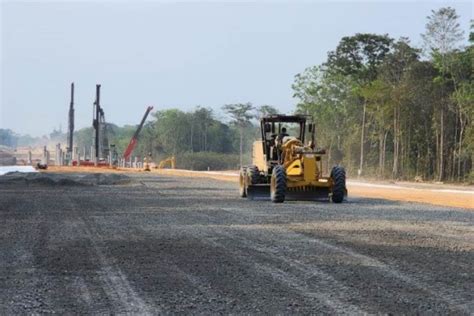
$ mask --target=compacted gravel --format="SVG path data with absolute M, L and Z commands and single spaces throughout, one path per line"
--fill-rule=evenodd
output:
M 132 181 L 120 181 L 114 185 L 89 179 L 88 185 L 78 185 L 73 181 L 0 181 L 0 314 L 74 313 L 183 314 L 381 314 L 474 314 L 474 214 L 470 210 L 352 197 L 342 205 L 323 202 L 291 202 L 275 205 L 268 201 L 250 201 L 238 198 L 236 184 L 206 179 L 137 174 L 131 175 Z

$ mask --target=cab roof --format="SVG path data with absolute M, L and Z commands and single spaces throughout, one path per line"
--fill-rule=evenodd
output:
M 290 122 L 302 123 L 306 122 L 310 117 L 309 115 L 287 115 L 277 114 L 275 115 L 269 115 L 262 118 L 261 119 L 262 122 L 279 122 L 292 123 Z

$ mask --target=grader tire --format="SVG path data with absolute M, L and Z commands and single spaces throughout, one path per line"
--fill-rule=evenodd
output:
M 279 165 L 274 167 L 271 179 L 271 201 L 274 203 L 283 203 L 285 199 L 286 189 L 286 172 L 283 166 Z
M 241 169 L 240 171 L 239 178 L 239 196 L 243 198 L 247 197 L 246 180 L 246 173 L 245 169 Z
M 334 166 L 331 172 L 331 177 L 333 182 L 332 195 L 332 201 L 335 203 L 340 203 L 343 201 L 346 190 L 346 177 L 344 168 L 340 166 Z
M 258 167 L 253 165 L 248 168 L 248 172 L 250 179 L 250 181 L 252 185 L 257 184 L 259 183 L 260 173 Z

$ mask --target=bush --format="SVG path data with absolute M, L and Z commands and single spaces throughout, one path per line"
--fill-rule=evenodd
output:
M 177 168 L 181 169 L 196 170 L 235 170 L 239 168 L 239 154 L 225 154 L 213 152 L 196 152 L 194 153 L 185 153 L 177 155 L 176 158 Z

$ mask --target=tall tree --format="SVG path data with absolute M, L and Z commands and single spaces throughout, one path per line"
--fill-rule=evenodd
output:
M 273 115 L 278 114 L 278 110 L 274 107 L 270 105 L 263 105 L 256 108 L 257 116 L 257 118 L 263 117 L 269 115 Z
M 164 152 L 168 155 L 175 155 L 189 150 L 189 130 L 190 126 L 189 115 L 181 110 L 175 109 L 170 109 L 168 110 L 158 111 L 154 113 L 156 138 Z
M 459 17 L 454 8 L 448 7 L 432 10 L 432 14 L 427 17 L 427 21 L 425 33 L 422 36 L 426 50 L 431 56 L 441 74 L 436 79 L 441 86 L 444 101 L 440 103 L 439 112 L 438 150 L 437 155 L 438 178 L 440 182 L 445 177 L 445 127 L 446 113 L 448 106 L 448 92 L 445 86 L 446 77 L 453 61 L 449 58 L 449 54 L 455 50 L 458 46 L 463 37 L 464 32 L 460 29 L 460 25 L 458 21 Z
M 408 38 L 402 38 L 394 44 L 391 52 L 387 54 L 379 70 L 379 78 L 389 85 L 390 89 L 388 93 L 391 95 L 392 114 L 393 126 L 393 154 L 392 177 L 396 179 L 400 174 L 400 155 L 402 144 L 402 116 L 404 109 L 407 105 L 405 101 L 407 94 L 405 79 L 406 73 L 418 58 L 420 51 L 410 46 Z
M 464 155 L 464 148 L 465 142 L 468 147 L 474 137 L 469 138 L 469 135 L 465 134 L 467 128 L 469 132 L 469 126 L 473 124 L 474 120 L 474 73 L 472 70 L 474 58 L 474 21 L 471 20 L 471 30 L 469 38 L 470 45 L 463 51 L 456 51 L 452 53 L 452 63 L 450 69 L 450 76 L 452 80 L 454 91 L 452 98 L 457 116 L 457 123 L 459 126 L 459 131 L 458 135 L 454 134 L 456 143 L 456 135 L 457 137 L 457 155 L 452 156 L 457 158 L 457 165 L 455 160 L 454 162 L 455 168 L 453 168 L 453 175 L 456 168 L 457 180 L 461 180 L 461 166 L 469 157 Z
M 209 128 L 213 123 L 213 114 L 211 109 L 203 107 L 198 107 L 194 112 L 195 113 L 191 113 L 192 117 L 192 131 L 194 126 L 198 127 L 199 137 L 199 151 L 208 151 L 208 132 Z
M 346 166 L 352 168 L 352 157 L 354 137 L 357 133 L 360 123 L 357 116 L 359 112 L 355 113 L 352 111 L 357 110 L 353 105 L 358 102 L 353 90 L 355 83 L 349 76 L 333 73 L 326 73 L 324 67 L 318 67 L 314 66 L 308 68 L 303 72 L 295 76 L 295 80 L 292 86 L 294 93 L 294 97 L 299 99 L 300 103 L 297 106 L 297 112 L 312 115 L 317 127 L 317 135 L 316 139 L 320 145 L 328 148 L 328 163 L 340 163 L 342 158 L 342 153 L 345 152 L 348 159 Z
M 383 35 L 371 34 L 363 34 L 359 33 L 349 37 L 343 37 L 335 50 L 328 53 L 328 61 L 324 64 L 329 73 L 336 73 L 352 77 L 356 81 L 359 87 L 355 90 L 359 92 L 361 88 L 376 78 L 377 74 L 377 69 L 384 59 L 386 54 L 389 52 L 393 41 L 387 34 Z M 364 152 L 366 121 L 366 101 L 361 99 L 362 114 L 360 136 L 360 147 L 359 174 L 362 174 L 364 162 Z
M 251 103 L 239 103 L 237 104 L 227 104 L 222 107 L 224 111 L 228 113 L 231 117 L 234 124 L 239 128 L 240 140 L 239 152 L 240 164 L 241 168 L 243 164 L 243 141 L 244 129 L 250 125 L 250 120 L 255 116 L 251 113 L 254 109 Z
M 362 83 L 366 83 L 375 79 L 377 75 L 377 69 L 384 59 L 386 54 L 390 51 L 393 40 L 387 34 L 383 35 L 362 33 L 358 33 L 353 36 L 343 37 L 335 50 L 328 53 L 328 61 L 324 64 L 330 72 L 336 72 L 345 75 L 353 76 L 357 80 Z
M 361 94 L 365 99 L 367 103 L 367 110 L 373 117 L 373 122 L 375 126 L 375 131 L 376 139 L 378 142 L 379 153 L 378 166 L 378 176 L 383 178 L 385 173 L 386 149 L 386 143 L 389 129 L 391 125 L 390 121 L 391 115 L 391 108 L 393 107 L 393 103 L 390 97 L 392 86 L 381 80 L 375 80 L 361 89 Z

